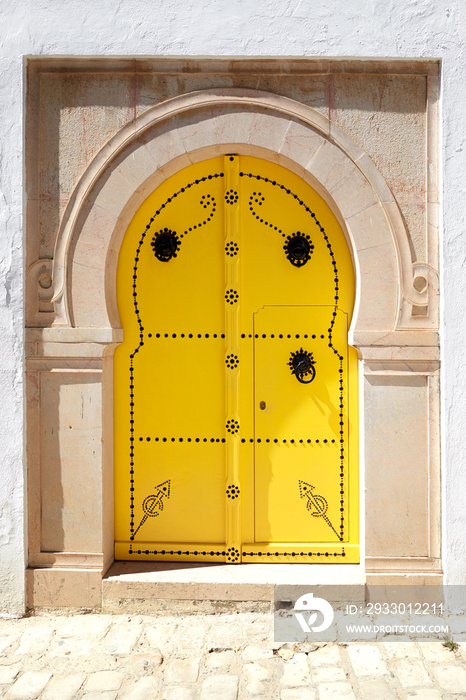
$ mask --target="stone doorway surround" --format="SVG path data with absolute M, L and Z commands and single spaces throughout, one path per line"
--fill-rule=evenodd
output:
M 116 303 L 115 280 L 118 253 L 127 225 L 144 199 L 167 177 L 193 162 L 228 153 L 244 153 L 277 162 L 298 174 L 325 198 L 342 224 L 353 257 L 358 291 L 349 342 L 358 349 L 361 365 L 360 447 L 362 484 L 362 541 L 366 559 L 362 568 L 368 582 L 441 581 L 440 530 L 438 283 L 438 113 L 439 66 L 437 61 L 363 61 L 294 59 L 116 60 L 44 59 L 29 61 L 27 105 L 27 288 L 26 319 L 29 566 L 27 573 L 28 607 L 101 607 L 102 577 L 113 563 L 113 474 L 112 355 L 122 336 Z

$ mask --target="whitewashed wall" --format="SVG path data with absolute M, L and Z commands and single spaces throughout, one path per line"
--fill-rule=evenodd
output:
M 1 112 L 0 149 L 0 369 L 2 376 L 2 399 L 0 407 L 0 614 L 18 615 L 24 610 L 24 487 L 22 338 L 23 316 L 23 119 L 23 69 L 25 56 L 46 55 L 178 55 L 406 57 L 437 57 L 443 59 L 442 88 L 443 122 L 443 293 L 442 358 L 443 558 L 447 583 L 466 583 L 466 339 L 464 264 L 466 260 L 465 212 L 466 166 L 466 110 L 465 71 L 466 3 L 462 0 L 444 3 L 439 0 L 223 0 L 53 0 L 0 0 L 0 96 Z

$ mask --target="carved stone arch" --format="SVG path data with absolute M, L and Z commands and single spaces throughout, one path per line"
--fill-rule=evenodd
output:
M 148 110 L 114 136 L 100 152 L 80 180 L 68 205 L 57 240 L 53 266 L 55 316 L 54 325 L 109 328 L 119 328 L 114 284 L 119 246 L 129 221 L 146 196 L 169 175 L 191 163 L 225 153 L 238 152 L 275 161 L 294 171 L 313 186 L 329 203 L 345 231 L 355 266 L 357 286 L 356 304 L 352 324 L 354 344 L 358 345 L 358 333 L 369 331 L 389 332 L 400 328 L 419 327 L 419 317 L 412 316 L 413 307 L 428 308 L 428 286 L 417 291 L 413 285 L 413 265 L 407 232 L 396 202 L 389 188 L 369 157 L 355 142 L 318 111 L 287 98 L 255 90 L 218 89 L 192 93 L 171 99 Z
M 349 341 L 362 357 L 360 426 L 364 426 L 360 468 L 365 475 L 365 489 L 360 493 L 366 510 L 366 563 L 368 578 L 402 572 L 440 574 L 440 495 L 438 433 L 438 360 L 436 271 L 425 263 L 413 263 L 409 235 L 391 190 L 367 154 L 321 112 L 288 98 L 255 90 L 217 89 L 185 94 L 151 107 L 112 137 L 84 172 L 64 211 L 52 259 L 34 259 L 29 268 L 26 342 L 28 395 L 29 605 L 96 607 L 102 604 L 102 576 L 114 559 L 113 504 L 113 350 L 122 338 L 116 300 L 116 269 L 120 246 L 130 221 L 144 199 L 166 178 L 193 162 L 228 153 L 251 155 L 277 162 L 303 178 L 324 197 L 340 221 L 353 257 L 357 293 Z M 433 226 L 427 242 L 434 251 L 437 239 Z M 53 483 L 58 489 L 48 494 L 42 483 Z M 60 488 L 66 494 L 60 502 Z

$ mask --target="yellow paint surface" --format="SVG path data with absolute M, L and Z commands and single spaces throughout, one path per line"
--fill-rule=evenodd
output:
M 120 251 L 117 282 L 118 304 L 125 339 L 115 352 L 115 535 L 117 559 L 162 559 L 184 561 L 358 561 L 357 361 L 355 351 L 347 346 L 347 332 L 354 302 L 354 273 L 344 233 L 327 204 L 306 182 L 282 167 L 253 157 L 226 156 L 195 164 L 167 179 L 141 206 L 129 226 Z M 158 237 L 165 235 L 176 241 L 176 256 L 164 261 L 154 255 Z M 308 356 L 313 370 L 299 378 L 292 365 L 297 352 Z M 290 253 L 297 236 L 307 246 L 303 264 Z

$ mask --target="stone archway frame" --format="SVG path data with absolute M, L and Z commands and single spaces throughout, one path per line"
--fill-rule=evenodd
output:
M 28 281 L 28 466 L 29 537 L 28 604 L 34 607 L 99 607 L 102 603 L 102 575 L 113 561 L 113 350 L 123 337 L 116 302 L 116 270 L 120 246 L 129 222 L 141 203 L 165 178 L 193 162 L 228 153 L 253 155 L 274 161 L 294 171 L 318 191 L 330 205 L 346 235 L 354 263 L 357 293 L 349 340 L 364 361 L 364 405 L 359 416 L 365 432 L 360 467 L 367 484 L 381 484 L 390 472 L 393 498 L 400 502 L 400 513 L 412 512 L 412 493 L 418 493 L 416 523 L 424 523 L 411 546 L 407 546 L 406 519 L 394 520 L 378 488 L 367 489 L 366 510 L 377 514 L 361 537 L 368 575 L 389 577 L 383 581 L 393 583 L 392 573 L 440 572 L 440 496 L 438 434 L 438 353 L 436 331 L 436 272 L 426 265 L 412 261 L 408 234 L 393 194 L 367 154 L 321 113 L 288 98 L 252 90 L 221 89 L 201 91 L 176 97 L 151 108 L 121 130 L 102 148 L 80 179 L 64 213 L 53 260 L 38 260 L 29 268 Z M 64 484 L 61 511 L 43 512 L 41 503 L 42 481 L 57 475 L 59 491 Z M 417 447 L 408 466 L 399 458 L 393 436 L 405 421 L 406 400 L 418 422 L 408 425 L 403 444 Z M 42 440 L 48 425 L 47 437 L 53 434 L 59 460 L 42 459 Z M 77 406 L 80 450 L 76 450 L 68 408 Z M 84 481 L 89 495 L 85 510 L 89 515 L 83 528 L 81 486 Z M 380 454 L 380 427 L 392 430 Z M 54 517 L 61 522 L 66 538 L 61 542 Z M 90 408 L 81 422 L 83 399 Z M 389 552 L 384 544 L 392 539 L 397 543 Z M 43 552 L 42 531 L 49 537 Z
M 53 264 L 53 300 L 55 311 L 54 325 L 81 327 L 119 328 L 114 283 L 119 246 L 130 219 L 146 196 L 167 176 L 193 162 L 229 152 L 236 152 L 259 156 L 284 165 L 305 179 L 327 200 L 343 226 L 354 261 L 357 284 L 356 304 L 351 328 L 354 345 L 367 345 L 367 331 L 389 333 L 396 330 L 426 328 L 426 313 L 415 315 L 414 308 L 429 309 L 429 282 L 413 285 L 414 276 L 428 275 L 428 270 L 417 271 L 411 256 L 408 234 L 397 204 L 387 184 L 368 155 L 346 134 L 319 111 L 290 99 L 262 91 L 235 89 L 215 89 L 191 93 L 168 100 L 149 109 L 117 133 L 98 154 L 79 182 L 67 207 L 57 239 Z M 360 331 L 366 339 L 358 343 Z

